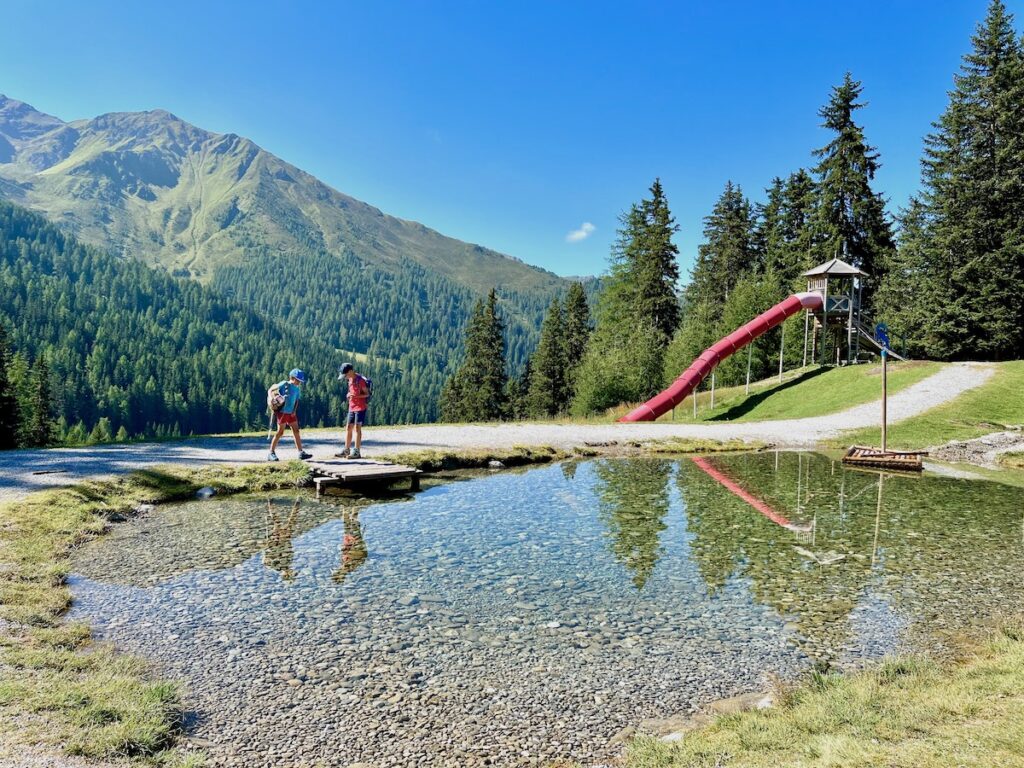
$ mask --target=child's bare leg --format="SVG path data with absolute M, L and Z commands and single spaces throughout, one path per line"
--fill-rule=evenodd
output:
M 345 446 L 344 450 L 347 455 L 351 447 L 353 436 L 353 424 L 350 422 L 347 426 L 346 435 Z
M 286 425 L 282 424 L 278 424 L 277 430 L 272 440 L 270 448 L 270 452 L 272 453 L 276 452 L 276 448 L 285 430 Z
M 295 423 L 291 427 L 295 444 L 298 451 L 301 452 L 303 451 L 299 428 Z
M 355 428 L 355 446 L 357 453 L 361 453 L 362 426 L 356 423 Z

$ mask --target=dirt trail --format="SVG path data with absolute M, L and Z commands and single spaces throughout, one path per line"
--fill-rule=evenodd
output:
M 582 424 L 524 423 L 481 425 L 433 425 L 368 428 L 363 453 L 369 456 L 425 449 L 511 448 L 515 446 L 551 446 L 565 450 L 588 443 L 685 438 L 765 442 L 788 447 L 810 447 L 847 431 L 875 425 L 880 415 L 877 401 L 821 417 L 759 422 L 686 424 L 660 423 L 618 424 Z M 0 454 L 0 500 L 15 499 L 35 490 L 77 482 L 85 478 L 109 476 L 156 465 L 202 465 L 254 463 L 266 459 L 267 441 L 258 437 L 216 437 L 175 442 L 19 451 Z M 938 372 L 889 398 L 889 417 L 891 424 L 915 416 L 986 382 L 994 372 L 993 367 L 971 362 L 947 365 Z M 304 446 L 319 459 L 337 452 L 343 433 L 339 430 L 321 430 L 304 433 Z M 283 460 L 294 457 L 294 447 L 283 441 L 278 453 Z

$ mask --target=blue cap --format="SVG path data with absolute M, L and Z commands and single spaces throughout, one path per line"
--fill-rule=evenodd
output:
M 297 380 L 303 384 L 306 382 L 306 374 L 300 369 L 297 368 L 290 371 L 289 378 L 293 378 Z

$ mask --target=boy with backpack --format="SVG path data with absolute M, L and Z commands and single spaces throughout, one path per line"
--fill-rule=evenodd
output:
M 267 461 L 275 462 L 279 460 L 276 454 L 276 447 L 286 428 L 290 426 L 298 453 L 298 459 L 303 460 L 309 459 L 313 456 L 303 450 L 297 418 L 297 407 L 301 394 L 301 388 L 307 377 L 301 369 L 293 369 L 289 374 L 288 380 L 282 381 L 270 388 L 268 392 L 268 405 L 276 416 L 277 424 L 277 430 L 272 440 Z
M 352 363 L 344 363 L 339 370 L 339 381 L 347 381 L 348 391 L 348 409 L 346 439 L 344 450 L 336 455 L 341 458 L 350 458 L 355 459 L 361 457 L 361 450 L 362 428 L 366 421 L 369 400 L 372 396 L 372 380 L 356 372 Z M 355 445 L 352 449 L 353 431 L 355 435 Z

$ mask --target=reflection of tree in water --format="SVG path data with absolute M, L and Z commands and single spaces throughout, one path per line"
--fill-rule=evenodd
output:
M 348 576 L 362 565 L 368 559 L 368 549 L 362 531 L 358 516 L 358 512 L 354 510 L 347 510 L 343 516 L 344 530 L 341 548 L 341 560 L 339 566 L 332 575 L 332 580 L 339 584 L 343 583 Z
M 1013 501 L 1014 489 L 1001 485 L 925 477 L 886 477 L 880 502 L 878 474 L 848 470 L 824 456 L 786 453 L 779 455 L 777 472 L 774 458 L 763 454 L 714 458 L 713 465 L 786 516 L 801 522 L 813 522 L 813 533 L 795 533 L 771 522 L 687 461 L 681 462 L 678 480 L 686 505 L 693 557 L 712 592 L 734 577 L 750 578 L 754 599 L 792 616 L 812 654 L 832 659 L 852 630 L 848 616 L 869 588 L 882 593 L 910 620 L 931 627 L 946 623 L 946 617 L 981 608 L 976 601 L 1002 593 L 1008 604 L 1020 605 L 1021 587 L 1012 576 L 1021 554 L 1019 502 Z M 970 595 L 970 600 L 957 599 L 958 593 Z
M 267 531 L 263 559 L 265 566 L 279 572 L 286 581 L 291 581 L 295 575 L 292 565 L 294 554 L 292 540 L 300 506 L 300 498 L 295 500 L 290 511 L 286 516 L 280 513 L 268 497 L 267 506 Z
M 579 462 L 575 460 L 568 460 L 561 462 L 560 467 L 565 479 L 570 481 L 574 479 L 579 466 Z
M 668 481 L 672 470 L 672 463 L 664 460 L 607 460 L 594 463 L 601 517 L 611 539 L 611 550 L 616 559 L 632 573 L 632 581 L 637 589 L 642 589 L 652 573 L 661 554 L 659 536 L 666 526 L 663 521 L 669 509 Z

